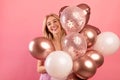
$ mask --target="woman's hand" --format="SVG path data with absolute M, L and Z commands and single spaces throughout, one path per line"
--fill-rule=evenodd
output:
M 38 60 L 37 65 L 37 72 L 42 73 L 46 73 L 45 67 L 44 66 L 44 62 L 40 60 Z

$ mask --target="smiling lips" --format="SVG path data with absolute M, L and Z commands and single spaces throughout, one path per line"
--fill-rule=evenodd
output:
M 58 26 L 52 26 L 51 29 L 52 31 L 56 31 L 58 28 Z

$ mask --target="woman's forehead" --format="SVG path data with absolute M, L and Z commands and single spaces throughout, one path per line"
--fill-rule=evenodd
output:
M 47 22 L 51 22 L 52 21 L 57 20 L 54 16 L 50 16 L 49 18 L 48 16 Z

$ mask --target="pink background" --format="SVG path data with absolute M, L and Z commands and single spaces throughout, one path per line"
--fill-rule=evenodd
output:
M 58 13 L 59 9 L 64 6 L 67 5 L 76 5 L 81 3 L 85 3 L 89 5 L 91 8 L 91 16 L 89 22 L 89 24 L 93 25 L 97 27 L 102 31 L 111 31 L 119 35 L 120 37 L 120 28 L 119 30 L 120 24 L 120 0 L 50 0 L 4 0 L 0 0 L 0 80 L 38 80 L 39 78 L 39 73 L 37 73 L 36 68 L 36 62 L 37 60 L 31 56 L 28 50 L 28 45 L 31 40 L 36 37 L 41 36 L 41 28 L 44 16 L 47 14 L 52 13 Z M 120 80 L 120 50 L 118 50 L 114 55 L 108 56 L 105 57 L 105 61 L 103 65 L 99 68 L 94 76 L 88 80 Z

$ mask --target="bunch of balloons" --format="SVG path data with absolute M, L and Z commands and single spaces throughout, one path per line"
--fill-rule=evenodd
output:
M 97 69 L 98 68 L 103 64 L 105 55 L 109 55 L 113 54 L 119 49 L 120 45 L 120 40 L 118 36 L 115 33 L 111 32 L 101 32 L 97 27 L 87 24 L 89 20 L 90 14 L 90 7 L 86 4 L 80 4 L 76 6 L 65 6 L 61 8 L 59 13 L 60 19 L 60 21 L 63 27 L 67 34 L 63 39 L 61 43 L 63 51 L 55 51 L 54 45 L 52 43 L 49 39 L 42 37 L 36 38 L 30 42 L 29 46 L 29 50 L 33 57 L 34 57 L 41 60 L 45 60 L 45 67 L 48 74 L 55 80 L 85 80 L 91 78 L 96 73 Z

